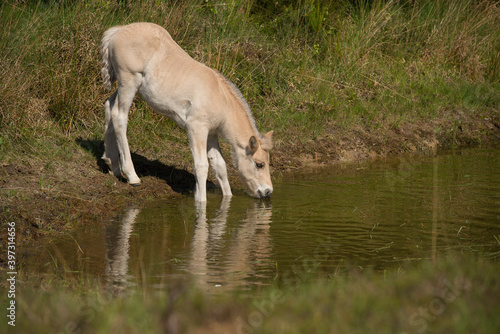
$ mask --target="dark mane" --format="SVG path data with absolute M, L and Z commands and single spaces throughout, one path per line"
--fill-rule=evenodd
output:
M 243 108 L 246 112 L 253 129 L 260 137 L 260 134 L 257 128 L 254 117 L 253 116 L 250 108 L 246 100 L 243 96 L 241 92 L 236 85 L 232 82 L 226 77 L 218 71 L 214 70 L 216 74 L 220 77 L 229 89 L 228 89 L 232 96 L 236 98 L 241 104 Z

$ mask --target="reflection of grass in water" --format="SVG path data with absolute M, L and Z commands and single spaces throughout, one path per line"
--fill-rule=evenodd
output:
M 319 333 L 365 333 L 376 328 L 376 332 L 448 332 L 452 333 L 491 332 L 498 327 L 500 284 L 498 277 L 500 264 L 472 258 L 449 257 L 439 260 L 434 264 L 425 261 L 417 268 L 408 269 L 400 268 L 383 276 L 369 271 L 355 272 L 325 280 L 298 279 L 293 284 L 281 287 L 276 286 L 255 290 L 251 294 L 234 292 L 217 295 L 207 295 L 186 282 L 172 283 L 166 290 L 160 291 L 147 288 L 134 288 L 127 297 L 111 298 L 104 287 L 93 279 L 83 279 L 63 280 L 55 285 L 51 278 L 50 288 L 44 282 L 32 283 L 33 278 L 19 279 L 16 297 L 17 316 L 16 329 L 22 332 L 39 333 L 60 332 L 103 333 L 113 332 L 176 333 L 190 332 L 211 333 L 229 332 L 260 333 L 308 333 L 313 329 Z M 0 327 L 3 331 L 8 323 L 2 321 Z
M 496 259 L 500 258 L 500 250 L 492 252 L 486 254 L 485 257 L 491 259 Z M 500 246 L 500 235 L 493 235 L 493 236 L 498 244 L 499 248 Z

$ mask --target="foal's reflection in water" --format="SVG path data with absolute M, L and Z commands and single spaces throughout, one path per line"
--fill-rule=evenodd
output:
M 272 212 L 270 203 L 262 201 L 251 201 L 247 207 L 244 219 L 240 219 L 235 229 L 235 224 L 229 224 L 234 228 L 228 232 L 228 220 L 231 198 L 223 198 L 215 217 L 207 220 L 206 204 L 200 203 L 197 207 L 197 223 L 191 247 L 192 251 L 189 264 L 189 269 L 199 287 L 205 290 L 211 290 L 215 288 L 229 288 L 236 285 L 244 285 L 244 280 L 252 279 L 260 266 L 266 266 L 271 252 L 270 237 L 269 231 Z
M 238 285 L 245 285 L 246 280 L 256 279 L 256 272 L 263 268 L 266 269 L 271 250 L 270 237 L 269 231 L 272 213 L 270 202 L 250 200 L 245 209 L 231 210 L 231 198 L 224 197 L 215 213 L 207 215 L 206 202 L 196 204 L 196 222 L 194 232 L 191 238 L 191 245 L 186 247 L 189 251 L 185 268 L 193 276 L 193 280 L 201 289 L 208 290 L 226 288 Z M 121 219 L 121 224 L 112 224 L 106 228 L 106 275 L 110 291 L 116 295 L 121 295 L 133 284 L 134 278 L 129 272 L 130 246 L 130 240 L 140 209 L 131 208 L 124 213 Z M 166 277 L 172 273 L 163 273 Z
M 106 276 L 109 286 L 110 292 L 115 295 L 119 295 L 123 293 L 129 285 L 131 285 L 128 272 L 129 266 L 129 260 L 130 238 L 133 230 L 133 226 L 140 211 L 138 208 L 129 208 L 124 214 L 121 220 L 121 224 L 115 224 L 111 225 L 106 228 L 106 253 L 105 257 L 106 261 Z

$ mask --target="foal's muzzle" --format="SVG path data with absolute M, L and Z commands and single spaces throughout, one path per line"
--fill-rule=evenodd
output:
M 262 198 L 266 198 L 270 197 L 273 191 L 273 189 L 271 188 L 266 188 L 262 190 L 260 189 L 257 191 L 258 197 Z

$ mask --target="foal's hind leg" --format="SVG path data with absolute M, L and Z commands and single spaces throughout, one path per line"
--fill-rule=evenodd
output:
M 116 100 L 116 96 L 117 92 L 115 92 L 105 103 L 104 107 L 105 111 L 105 117 L 106 121 L 105 128 L 105 139 L 104 141 L 105 151 L 102 157 L 103 161 L 107 164 L 113 174 L 117 177 L 121 175 L 119 163 L 119 154 L 114 127 L 111 118 L 111 110 L 114 106 Z
M 114 129 L 119 155 L 119 163 L 122 176 L 127 179 L 129 184 L 134 185 L 140 185 L 140 180 L 136 173 L 132 161 L 128 141 L 126 135 L 128 119 L 128 112 L 137 91 L 141 83 L 142 78 L 142 74 L 122 74 L 119 81 L 115 102 L 111 109 L 111 121 Z

